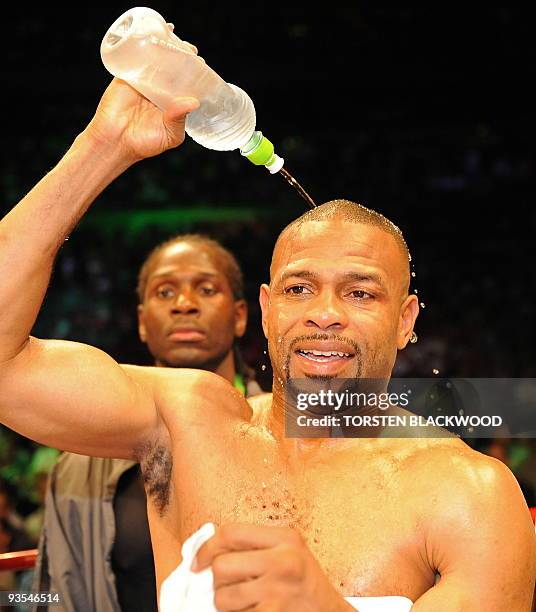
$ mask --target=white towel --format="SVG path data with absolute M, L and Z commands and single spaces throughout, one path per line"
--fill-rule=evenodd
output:
M 207 523 L 185 541 L 182 547 L 182 562 L 163 582 L 160 589 L 160 595 L 159 608 L 160 612 L 216 612 L 214 604 L 213 579 L 212 569 L 209 567 L 198 573 L 190 571 L 191 566 L 196 553 L 204 542 L 214 535 L 215 529 L 213 523 Z
M 217 612 L 214 605 L 213 580 L 212 571 L 210 567 L 198 573 L 193 572 L 190 570 L 194 557 L 203 543 L 215 534 L 215 529 L 213 523 L 206 523 L 201 528 L 185 541 L 182 547 L 182 562 L 161 584 L 159 608 L 161 612 Z M 412 608 L 412 602 L 407 597 L 389 596 L 385 597 L 349 597 L 345 599 L 360 612 L 407 612 Z
M 355 608 L 359 612 L 408 612 L 414 603 L 408 598 L 400 596 L 383 596 L 381 597 L 345 597 L 346 601 Z

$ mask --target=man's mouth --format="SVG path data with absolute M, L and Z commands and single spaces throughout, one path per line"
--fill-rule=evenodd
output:
M 355 377 L 356 371 L 360 371 L 361 355 L 359 345 L 354 341 L 348 338 L 341 337 L 324 334 L 315 334 L 308 337 L 297 338 L 290 342 L 290 351 L 287 355 L 286 372 L 287 378 L 312 377 L 326 377 L 333 378 L 346 376 L 351 378 Z
M 311 339 L 306 341 L 299 342 L 298 346 L 294 349 L 294 354 L 297 359 L 298 370 L 306 375 L 316 375 L 337 376 L 356 355 L 349 343 L 334 339 L 328 340 Z
M 311 349 L 299 349 L 294 352 L 300 356 L 308 360 L 320 363 L 325 363 L 342 360 L 350 360 L 355 354 L 342 351 L 330 351 Z
M 168 337 L 171 341 L 178 342 L 198 342 L 204 340 L 206 336 L 204 332 L 198 329 L 186 328 L 177 328 L 170 333 Z

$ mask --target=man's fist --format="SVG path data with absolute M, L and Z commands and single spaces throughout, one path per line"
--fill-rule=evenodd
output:
M 300 534 L 295 530 L 288 527 L 263 526 L 247 524 L 227 524 L 218 528 L 214 536 L 205 542 L 198 552 L 191 570 L 200 571 L 211 565 L 214 577 L 215 605 L 219 612 L 250 610 L 269 612 L 341 612 L 353 609 L 329 582 Z
M 114 78 L 102 96 L 96 112 L 86 131 L 95 141 L 120 146 L 125 157 L 132 163 L 161 153 L 182 143 L 185 137 L 185 123 L 186 115 L 199 107 L 199 101 L 194 98 L 178 98 L 163 112 L 124 81 Z

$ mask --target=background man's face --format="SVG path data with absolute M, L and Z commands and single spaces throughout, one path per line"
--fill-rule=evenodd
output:
M 156 259 L 149 270 L 143 303 L 138 307 L 140 339 L 148 345 L 157 365 L 176 367 L 190 367 L 215 370 L 231 350 L 234 338 L 242 336 L 245 332 L 247 309 L 244 300 L 235 301 L 227 278 L 218 265 L 216 256 L 211 247 L 177 243 L 166 248 Z
M 261 287 L 261 305 L 263 312 L 263 323 L 275 376 L 284 380 L 290 377 L 388 378 L 394 365 L 397 349 L 403 348 L 409 339 L 418 310 L 416 296 L 406 297 L 405 289 L 408 272 L 407 260 L 393 236 L 377 227 L 335 219 L 326 221 L 310 221 L 292 229 L 279 242 L 272 261 L 270 286 Z

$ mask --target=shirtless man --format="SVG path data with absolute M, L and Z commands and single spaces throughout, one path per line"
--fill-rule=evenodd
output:
M 503 464 L 472 451 L 458 439 L 410 439 L 286 440 L 283 429 L 284 383 L 288 375 L 389 378 L 397 351 L 407 346 L 418 310 L 415 296 L 408 296 L 407 256 L 397 231 L 365 214 L 353 222 L 344 204 L 340 214 L 329 206 L 327 218 L 302 222 L 283 233 L 273 254 L 270 285 L 262 285 L 260 298 L 274 372 L 274 393 L 254 410 L 229 382 L 210 372 L 120 365 L 101 351 L 87 345 L 29 337 L 48 285 L 55 256 L 65 237 L 101 190 L 135 162 L 179 145 L 184 138 L 184 116 L 198 105 L 194 99 L 178 99 L 164 114 L 124 83 L 115 79 L 105 92 L 94 117 L 59 163 L 0 223 L 0 417 L 7 426 L 39 442 L 74 452 L 140 460 L 147 479 L 148 513 L 159 585 L 179 563 L 181 543 L 206 521 L 222 526 L 198 553 L 197 569 L 212 565 L 217 610 L 339 611 L 352 609 L 343 596 L 402 595 L 414 601 L 414 611 L 472 610 L 524 612 L 530 610 L 535 572 L 535 539 L 530 517 L 515 478 Z M 312 350 L 346 353 L 342 357 L 323 359 L 310 354 Z

